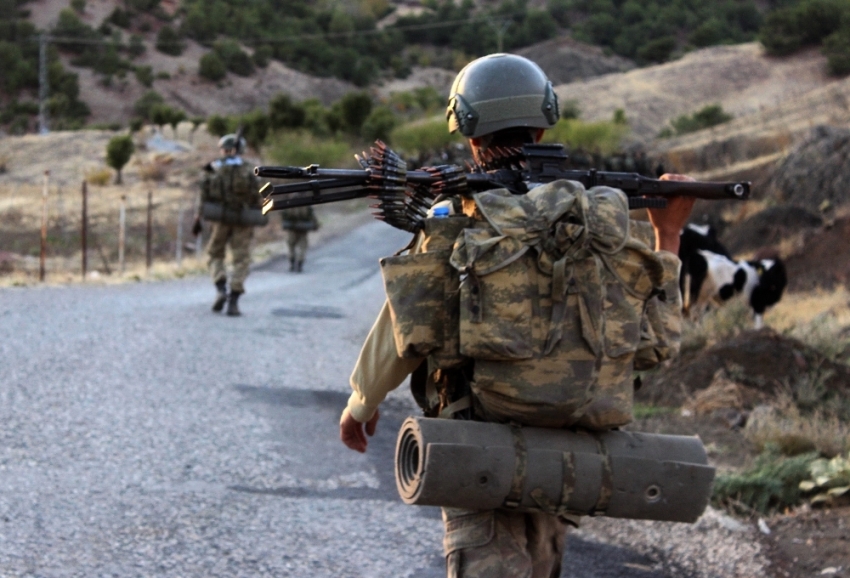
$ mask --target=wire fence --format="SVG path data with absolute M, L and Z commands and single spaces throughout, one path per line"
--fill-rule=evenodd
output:
M 29 184 L 0 186 L 0 275 L 13 275 L 22 280 L 45 280 L 49 276 L 121 275 L 130 272 L 136 274 L 141 269 L 148 271 L 157 264 L 166 263 L 182 267 L 185 259 L 199 258 L 203 244 L 203 233 L 197 238 L 190 233 L 195 211 L 195 194 L 190 191 L 161 187 L 95 187 L 84 181 L 76 184 L 53 183 L 46 173 L 42 185 Z

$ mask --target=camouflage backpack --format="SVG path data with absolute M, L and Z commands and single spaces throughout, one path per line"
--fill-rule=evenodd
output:
M 668 321 L 660 317 L 650 298 L 668 289 L 677 292 L 675 279 L 665 279 L 663 265 L 655 253 L 630 234 L 628 203 L 623 192 L 602 186 L 587 190 L 574 181 L 555 181 L 518 197 L 503 189 L 474 194 L 474 203 L 464 202 L 465 216 L 427 220 L 417 249 L 411 254 L 382 259 L 382 268 L 399 356 L 428 356 L 430 369 L 449 369 L 473 360 L 474 367 L 471 385 L 476 415 L 487 421 L 514 422 L 541 427 L 580 426 L 597 430 L 623 425 L 631 420 L 634 364 L 648 365 L 671 353 L 676 344 L 663 340 Z
M 260 210 L 261 200 L 258 190 L 258 183 L 251 167 L 238 157 L 228 157 L 212 162 L 212 170 L 202 182 L 202 214 L 205 219 L 232 225 L 265 225 L 268 219 Z
M 285 209 L 281 211 L 281 225 L 284 230 L 305 231 L 314 231 L 319 228 L 319 224 L 312 206 L 304 206 Z
M 230 157 L 213 162 L 213 172 L 204 180 L 202 201 L 223 204 L 227 209 L 258 208 L 260 204 L 257 182 L 252 169 L 238 157 Z

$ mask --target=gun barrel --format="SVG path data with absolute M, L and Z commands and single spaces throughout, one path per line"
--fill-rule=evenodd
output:
M 688 196 L 712 200 L 734 199 L 745 200 L 749 197 L 751 184 L 747 182 L 712 182 L 661 180 L 643 176 L 637 173 L 613 172 L 591 170 L 587 171 L 577 171 L 567 170 L 558 174 L 557 178 L 580 181 L 585 187 L 600 186 L 607 186 L 620 189 L 630 196 L 641 196 L 645 195 L 656 196 Z
M 306 167 L 286 166 L 257 166 L 254 170 L 255 175 L 261 177 L 281 179 L 321 179 L 344 178 L 357 178 L 361 179 L 365 182 L 369 177 L 372 171 L 360 169 L 325 169 L 321 168 L 317 165 L 310 165 Z

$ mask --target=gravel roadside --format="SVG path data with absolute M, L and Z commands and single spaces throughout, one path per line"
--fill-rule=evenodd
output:
M 436 577 L 443 574 L 440 553 L 441 525 L 435 509 L 406 507 L 396 498 L 390 463 L 397 422 L 415 410 L 404 385 L 391 395 L 373 450 L 363 456 L 344 449 L 336 438 L 336 422 L 347 395 L 347 374 L 383 298 L 375 259 L 402 246 L 407 236 L 377 223 L 335 235 L 329 226 L 315 242 L 304 275 L 287 274 L 275 259 L 258 265 L 248 280 L 242 318 L 234 320 L 208 313 L 213 288 L 201 277 L 157 283 L 0 289 L 0 576 L 285 576 Z M 570 536 L 563 578 L 745 577 L 769 575 L 752 530 L 710 510 L 695 526 L 591 518 Z M 613 546 L 636 553 L 615 560 Z M 591 553 L 608 569 L 587 565 Z

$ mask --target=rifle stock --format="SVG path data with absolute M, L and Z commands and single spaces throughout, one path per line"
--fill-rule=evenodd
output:
M 257 166 L 255 172 L 256 176 L 277 179 L 297 179 L 301 182 L 279 185 L 266 183 L 260 191 L 264 198 L 263 212 L 368 197 L 378 199 L 376 216 L 394 226 L 409 231 L 416 230 L 432 204 L 438 199 L 499 188 L 505 188 L 516 194 L 523 194 L 535 186 L 563 179 L 581 182 L 584 187 L 607 186 L 622 190 L 629 197 L 629 208 L 664 207 L 668 196 L 688 196 L 711 200 L 746 200 L 750 193 L 750 182 L 711 182 L 658 180 L 635 173 L 565 169 L 568 158 L 561 145 L 528 145 L 512 151 L 504 151 L 513 167 L 486 171 L 464 172 L 461 167 L 449 165 L 407 171 L 404 161 L 395 153 L 378 141 L 369 155 L 356 156 L 362 169 L 327 169 L 314 164 L 304 167 Z

